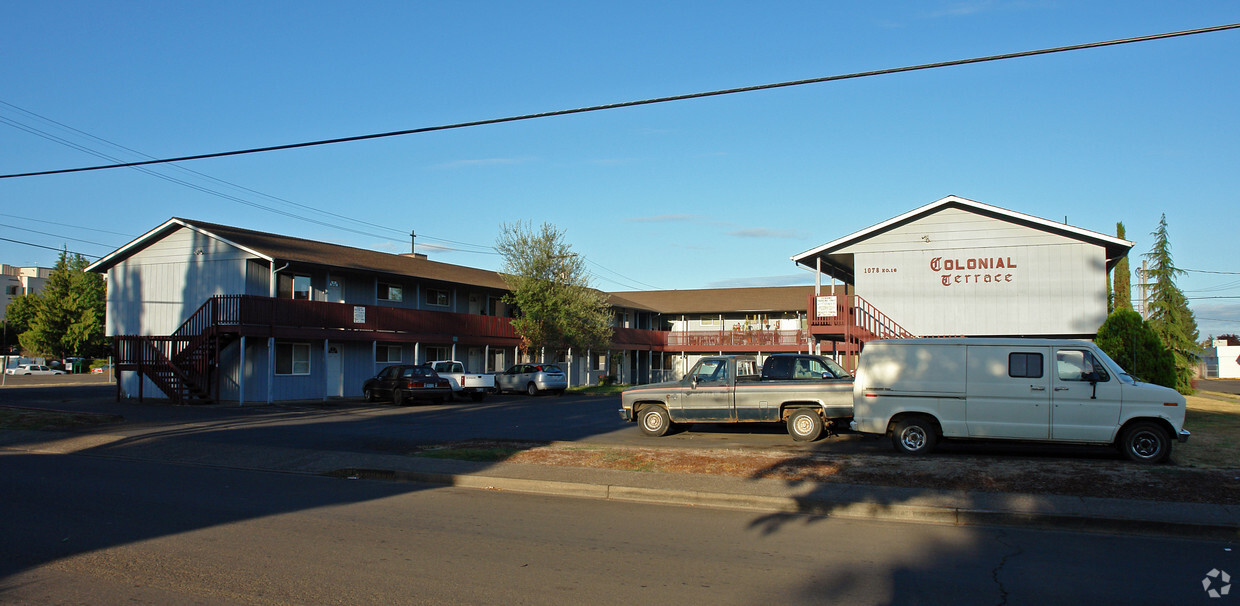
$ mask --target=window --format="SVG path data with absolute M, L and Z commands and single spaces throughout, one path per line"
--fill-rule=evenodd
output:
M 303 343 L 277 343 L 275 351 L 276 358 L 275 371 L 276 375 L 310 375 L 310 345 Z
M 403 351 L 401 346 L 397 345 L 376 345 L 376 363 L 400 363 L 402 360 Z
M 1081 350 L 1061 350 L 1056 352 L 1056 369 L 1058 378 L 1063 381 L 1080 381 L 1103 382 L 1109 381 L 1109 376 L 1102 365 L 1098 363 L 1090 352 Z
M 701 363 L 693 374 L 693 378 L 703 382 L 710 381 L 728 381 L 727 362 L 724 360 L 706 360 Z
M 1043 375 L 1043 357 L 1041 353 L 1011 353 L 1009 356 L 1009 376 L 1015 378 L 1041 378 Z
M 704 315 L 700 317 L 700 324 L 703 326 L 722 326 L 722 321 L 719 315 L 712 316 L 706 316 Z
M 6 286 L 6 294 L 11 296 L 15 296 L 19 294 L 19 286 L 15 285 Z
M 429 346 L 425 348 L 427 361 L 450 360 L 450 355 L 448 347 L 436 346 Z
M 311 280 L 310 276 L 302 275 L 295 275 L 293 281 L 292 298 L 299 300 L 311 300 Z
M 278 290 L 277 294 L 278 298 L 307 300 L 311 299 L 311 277 L 308 275 L 295 275 L 279 274 L 277 279 L 278 283 Z
M 450 293 L 445 290 L 428 288 L 425 292 L 426 305 L 440 306 L 447 307 L 450 303 Z
M 377 297 L 379 300 L 386 301 L 399 302 L 403 301 L 403 291 L 400 285 L 384 283 L 379 283 Z

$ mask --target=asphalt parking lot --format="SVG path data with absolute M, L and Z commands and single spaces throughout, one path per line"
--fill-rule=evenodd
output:
M 126 420 L 114 430 L 123 433 L 127 425 L 145 431 L 153 425 L 195 423 L 231 427 L 234 431 L 213 431 L 205 438 L 216 442 L 241 442 L 255 439 L 255 432 L 261 431 L 261 440 L 289 447 L 388 452 L 419 446 L 469 440 L 562 441 L 615 446 L 708 449 L 745 449 L 844 454 L 892 452 L 886 438 L 843 431 L 810 443 L 792 441 L 782 424 L 700 424 L 684 426 L 660 439 L 643 435 L 636 424 L 622 422 L 618 417 L 619 396 L 566 395 L 560 396 L 491 395 L 481 402 L 463 401 L 397 407 L 388 402 L 367 403 L 361 397 L 260 404 L 172 405 L 161 399 L 116 401 L 115 388 L 106 375 L 70 375 L 6 377 L 10 380 L 0 392 L 0 404 L 121 415 Z M 1114 449 L 1103 447 L 974 442 L 951 442 L 941 445 L 941 451 L 1041 458 L 1119 458 Z

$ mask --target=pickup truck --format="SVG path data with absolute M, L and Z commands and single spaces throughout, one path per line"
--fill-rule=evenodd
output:
M 812 441 L 818 439 L 829 425 L 845 424 L 853 415 L 853 377 L 832 360 L 820 356 L 805 354 L 776 354 L 767 358 L 759 374 L 754 357 L 732 355 L 704 357 L 679 381 L 633 387 L 622 391 L 620 415 L 625 422 L 637 422 L 646 435 L 661 436 L 683 423 L 784 423 L 794 441 Z
M 453 360 L 441 360 L 426 363 L 440 376 L 448 379 L 451 384 L 453 397 L 462 396 L 468 396 L 475 402 L 483 400 L 487 394 L 493 392 L 495 388 L 495 379 L 493 374 L 473 373 L 467 373 L 462 362 Z

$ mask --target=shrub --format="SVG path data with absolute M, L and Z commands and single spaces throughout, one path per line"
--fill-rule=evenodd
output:
M 1176 388 L 1176 376 L 1174 356 L 1137 312 L 1129 309 L 1118 309 L 1111 313 L 1098 331 L 1095 343 L 1134 377 L 1142 381 L 1172 388 Z

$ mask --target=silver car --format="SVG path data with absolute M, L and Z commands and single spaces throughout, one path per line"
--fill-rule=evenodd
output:
M 495 375 L 495 381 L 496 391 L 500 393 L 511 391 L 524 392 L 532 396 L 542 392 L 552 392 L 558 395 L 562 394 L 568 386 L 566 375 L 560 367 L 554 364 L 523 364 L 514 365 L 504 372 Z

